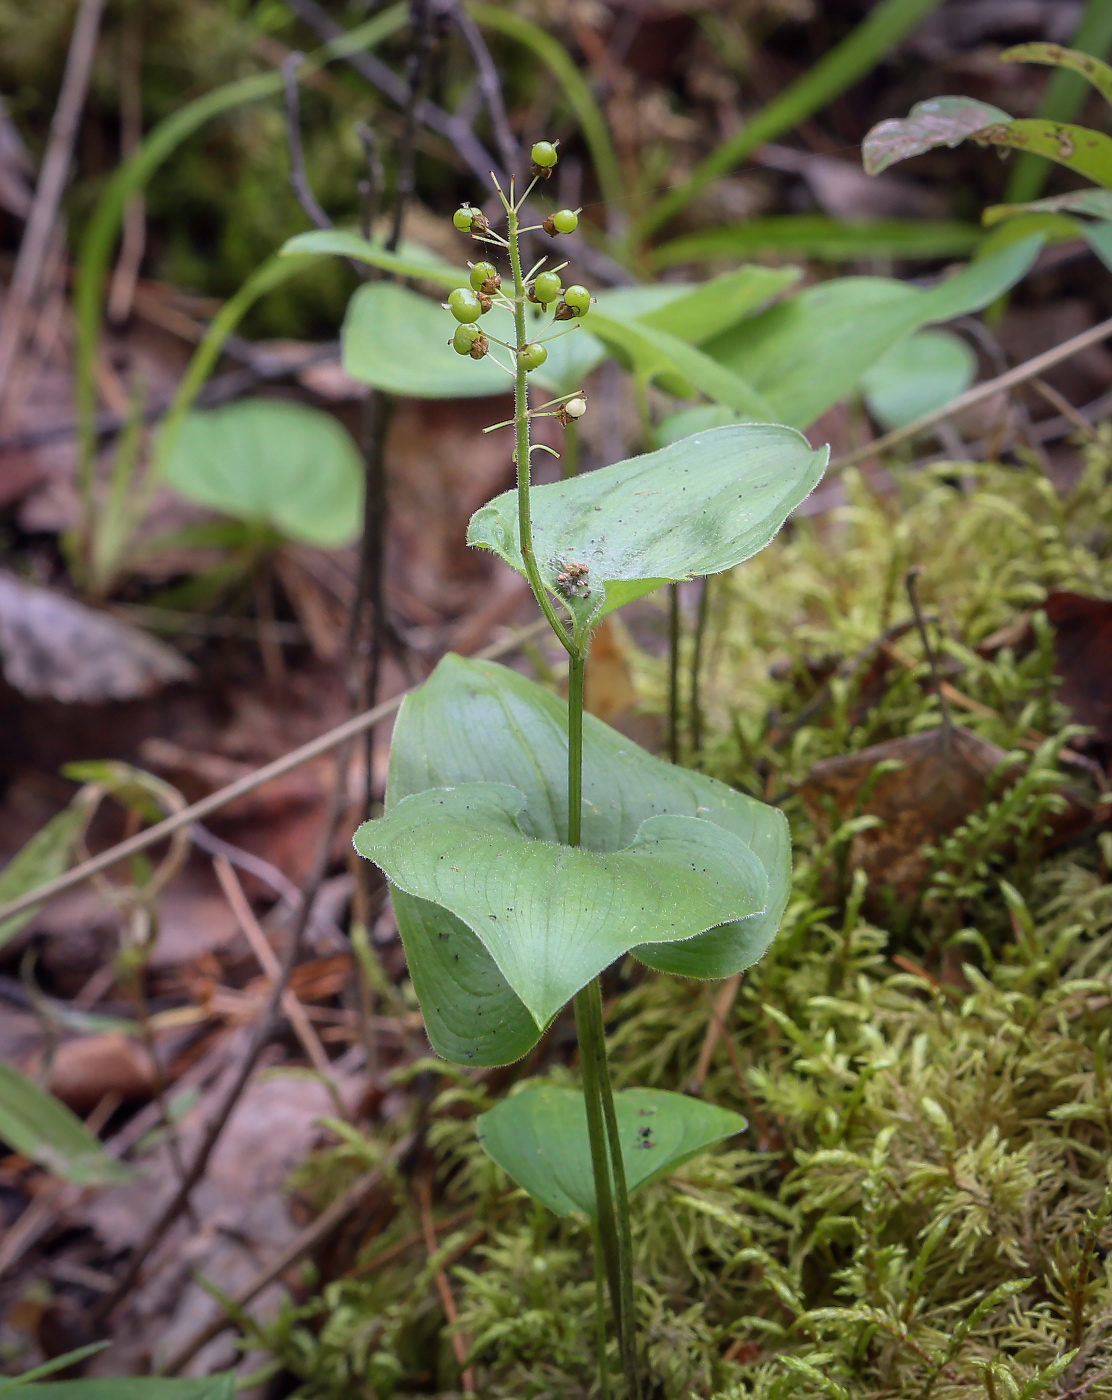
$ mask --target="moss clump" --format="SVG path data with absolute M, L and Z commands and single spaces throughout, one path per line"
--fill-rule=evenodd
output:
M 637 1296 L 654 1400 L 883 1400 L 1112 1395 L 1112 1191 L 1110 1187 L 1112 996 L 1112 837 L 1095 829 L 1056 849 L 1047 837 L 1065 775 L 1058 762 L 1068 718 L 1055 697 L 1052 637 L 1036 609 L 1051 586 L 1108 591 L 1111 438 L 1089 450 L 1085 476 L 1061 498 L 1035 469 L 943 468 L 906 479 L 898 496 L 875 500 L 856 482 L 849 507 L 830 521 L 805 523 L 716 589 L 714 737 L 703 759 L 720 776 L 783 801 L 796 833 L 796 889 L 782 932 L 765 960 L 743 978 L 701 1093 L 748 1116 L 750 1129 L 727 1150 L 700 1158 L 634 1198 Z M 460 1382 L 434 1279 L 438 1260 L 447 1267 L 482 1396 L 587 1398 L 595 1392 L 593 1294 L 585 1226 L 548 1217 L 512 1190 L 475 1145 L 471 1117 L 488 1102 L 482 1085 L 443 1065 L 449 1083 L 435 1104 L 429 1141 L 437 1156 L 447 1228 L 432 1262 L 418 1249 L 363 1281 L 337 1282 L 268 1333 L 268 1343 L 313 1399 L 438 1393 Z M 934 854 L 927 885 L 910 916 L 889 923 L 866 918 L 866 881 L 846 863 L 852 820 L 820 844 L 791 788 L 814 760 L 938 724 L 913 633 L 900 639 L 912 664 L 891 666 L 872 695 L 866 673 L 829 677 L 827 703 L 817 706 L 816 658 L 853 656 L 907 614 L 899 586 L 909 564 L 924 565 L 926 604 L 939 615 L 956 686 L 975 704 L 958 717 L 1010 753 L 1011 778 Z M 609 1009 L 618 1079 L 681 1090 L 691 1084 L 718 989 L 627 969 Z M 1024 610 L 1034 614 L 1027 650 L 972 648 Z M 399 1214 L 368 1255 L 420 1228 L 411 1192 L 399 1187 Z

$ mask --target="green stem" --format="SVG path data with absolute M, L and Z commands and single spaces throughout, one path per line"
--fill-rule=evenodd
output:
M 668 701 L 669 714 L 668 737 L 669 758 L 673 764 L 679 763 L 680 735 L 680 684 L 679 663 L 680 629 L 679 584 L 673 582 L 669 587 L 669 678 Z
M 596 1347 L 598 1354 L 598 1367 L 600 1387 L 600 1400 L 610 1400 L 609 1373 L 607 1354 L 607 1339 L 604 1321 L 605 1309 L 605 1283 L 602 1265 L 602 1247 L 597 1224 L 592 1224 L 592 1234 L 595 1286 Z
M 621 1308 L 622 1295 L 619 1239 L 614 1207 L 608 1159 L 606 1132 L 598 1074 L 599 1067 L 589 992 L 584 989 L 575 996 L 574 1008 L 580 1051 L 582 1079 L 596 1197 L 596 1217 L 603 1264 L 606 1274 L 619 1343 L 625 1333 Z
M 689 710 L 689 727 L 691 748 L 694 762 L 698 762 L 702 747 L 702 713 L 701 680 L 704 647 L 709 620 L 711 580 L 705 576 L 700 582 L 700 589 L 696 623 L 694 633 L 690 673 Z
M 526 575 L 537 602 L 557 637 L 570 655 L 573 648 L 572 640 L 556 613 L 538 570 L 533 550 L 530 503 L 530 440 L 528 410 L 527 372 L 520 352 L 527 343 L 526 324 L 526 301 L 519 242 L 519 220 L 516 207 L 508 206 L 509 253 L 514 281 L 514 313 L 517 350 L 515 358 L 514 409 L 516 436 L 516 463 L 519 523 L 519 543 Z
M 598 1078 L 603 1114 L 609 1145 L 616 1221 L 621 1295 L 621 1312 L 624 1323 L 620 1336 L 623 1365 L 626 1374 L 630 1400 L 639 1400 L 640 1390 L 636 1344 L 636 1321 L 633 1284 L 632 1244 L 628 1190 L 613 1094 L 607 1060 L 604 1021 L 600 982 L 596 977 L 586 990 L 590 998 L 590 1010 L 594 1043 L 599 1062 Z

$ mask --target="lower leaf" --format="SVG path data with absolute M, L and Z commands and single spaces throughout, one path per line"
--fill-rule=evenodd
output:
M 584 1098 L 580 1091 L 535 1080 L 479 1118 L 478 1135 L 484 1149 L 529 1195 L 559 1215 L 583 1214 L 593 1219 L 595 1212 L 595 1191 Z M 714 1144 L 745 1129 L 746 1121 L 741 1115 L 681 1094 L 649 1089 L 630 1089 L 615 1094 L 615 1107 L 627 1184 L 630 1192 L 672 1170 Z

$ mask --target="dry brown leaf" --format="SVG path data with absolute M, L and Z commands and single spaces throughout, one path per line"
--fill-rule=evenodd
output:
M 882 825 L 854 836 L 849 852 L 849 867 L 863 869 L 872 883 L 889 885 L 900 898 L 914 898 L 929 869 L 922 849 L 947 836 L 983 804 L 987 776 L 1006 756 L 1007 752 L 965 728 L 942 726 L 816 763 L 797 790 L 822 840 L 831 835 L 831 800 L 841 822 L 859 814 L 877 816 Z M 880 775 L 859 808 L 860 793 L 878 764 L 897 760 L 903 767 Z
M 24 583 L 10 573 L 0 571 L 0 647 L 4 676 L 10 686 L 29 697 L 88 704 L 135 699 L 153 694 L 167 684 L 192 679 L 194 667 L 171 648 L 122 622 L 59 593 Z
M 143 1101 L 153 1093 L 152 1064 L 147 1050 L 131 1036 L 119 1031 L 68 1040 L 59 1045 L 52 1059 L 49 1081 L 50 1091 L 81 1116 L 86 1116 L 110 1093 L 127 1102 Z

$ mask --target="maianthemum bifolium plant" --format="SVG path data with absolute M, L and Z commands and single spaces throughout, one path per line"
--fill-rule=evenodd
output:
M 552 339 L 575 332 L 590 308 L 591 295 L 539 261 L 523 270 L 523 234 L 574 230 L 577 212 L 563 209 L 532 228 L 521 227 L 524 202 L 513 181 L 499 194 L 507 221 L 504 235 L 471 205 L 456 211 L 455 225 L 509 260 L 506 274 L 485 258 L 445 303 L 457 323 L 450 342 L 460 356 L 495 359 L 514 381 L 513 433 L 517 486 L 475 513 L 467 537 L 523 572 L 570 665 L 568 704 L 506 667 L 448 656 L 401 708 L 394 733 L 384 815 L 357 830 L 355 848 L 382 868 L 391 883 L 399 929 L 432 1044 L 448 1060 L 468 1066 L 503 1065 L 525 1056 L 569 1001 L 573 1003 L 581 1057 L 582 1091 L 530 1081 L 479 1120 L 484 1149 L 533 1197 L 558 1214 L 583 1213 L 594 1232 L 601 1392 L 608 1396 L 605 1291 L 628 1398 L 641 1395 L 634 1308 L 628 1193 L 745 1126 L 739 1115 L 682 1095 L 649 1089 L 611 1091 L 598 975 L 627 953 L 655 969 L 697 979 L 730 976 L 759 959 L 776 933 L 788 898 L 791 868 L 788 828 L 782 813 L 703 775 L 670 766 L 583 712 L 584 672 L 594 628 L 607 613 L 665 583 L 726 570 L 762 549 L 822 476 L 827 458 L 793 429 L 760 423 L 733 424 L 692 435 L 655 452 L 548 485 L 531 485 L 531 421 L 540 414 L 573 421 L 587 406 L 579 389 L 530 407 L 529 374 L 545 362 Z M 556 146 L 542 141 L 532 149 L 534 184 L 556 165 Z

